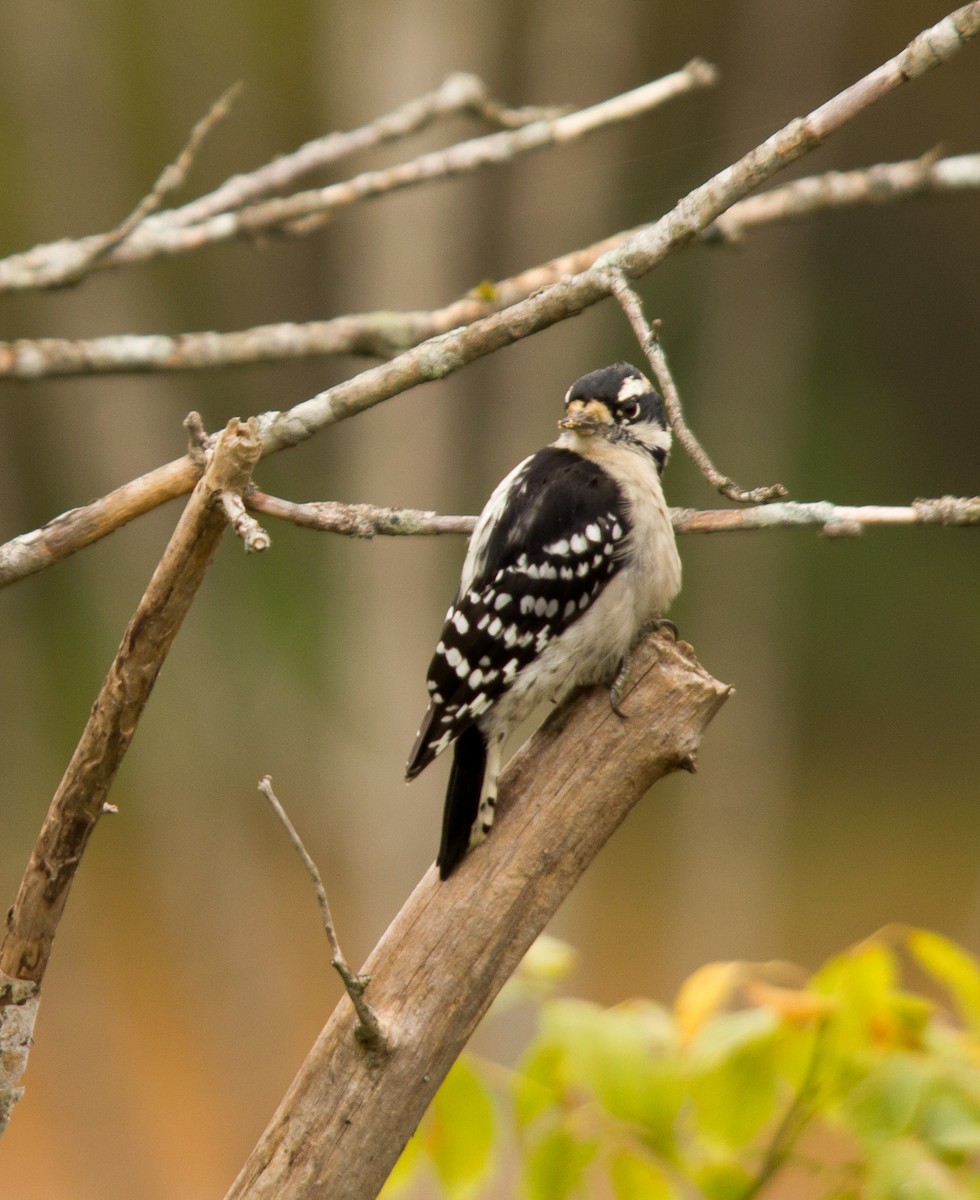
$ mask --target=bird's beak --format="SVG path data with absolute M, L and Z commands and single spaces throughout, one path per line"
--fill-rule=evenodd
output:
M 574 400 L 568 405 L 565 416 L 558 423 L 560 429 L 584 433 L 595 433 L 614 423 L 608 406 L 601 401 L 593 399 L 588 401 Z

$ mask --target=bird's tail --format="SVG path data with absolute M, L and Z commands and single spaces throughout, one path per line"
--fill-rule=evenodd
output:
M 454 755 L 445 802 L 440 848 L 437 859 L 441 879 L 445 880 L 464 857 L 471 843 L 471 835 L 479 814 L 487 764 L 488 743 L 486 737 L 476 725 L 471 725 L 463 731 L 455 742 Z

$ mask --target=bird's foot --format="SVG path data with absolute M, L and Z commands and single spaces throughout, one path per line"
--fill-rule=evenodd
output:
M 669 633 L 674 641 L 678 641 L 679 637 L 678 628 L 674 622 L 665 618 L 656 618 L 642 626 L 637 642 L 649 634 L 656 631 L 665 631 Z
M 621 710 L 620 706 L 629 678 L 632 662 L 633 650 L 640 641 L 649 634 L 656 631 L 664 631 L 670 634 L 675 642 L 678 640 L 678 628 L 671 620 L 664 618 L 656 618 L 642 626 L 639 634 L 634 645 L 623 657 L 617 674 L 610 689 L 610 704 L 614 713 L 622 719 L 626 719 L 626 714 Z

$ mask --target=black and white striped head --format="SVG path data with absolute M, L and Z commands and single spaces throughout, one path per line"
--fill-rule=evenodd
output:
M 565 416 L 559 423 L 560 429 L 587 437 L 596 435 L 612 442 L 624 443 L 651 454 L 661 473 L 666 463 L 671 445 L 671 435 L 662 400 L 649 381 L 637 368 L 627 363 L 618 363 L 589 373 L 578 380 L 569 389 L 565 398 Z

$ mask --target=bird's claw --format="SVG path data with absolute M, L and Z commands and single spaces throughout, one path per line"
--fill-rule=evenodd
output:
M 675 642 L 679 640 L 679 632 L 675 623 L 669 619 L 665 618 L 656 618 L 642 627 L 640 635 L 641 638 L 653 632 L 657 632 L 664 631 L 669 633 Z
M 610 689 L 610 704 L 613 712 L 622 719 L 626 719 L 627 715 L 620 707 L 629 678 L 632 659 L 632 650 L 623 657 L 618 673 Z M 637 643 L 650 633 L 663 631 L 669 633 L 675 642 L 680 638 L 677 627 L 672 620 L 664 618 L 655 618 L 643 626 L 637 639 Z

